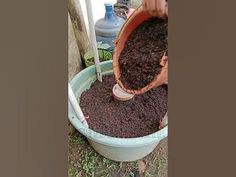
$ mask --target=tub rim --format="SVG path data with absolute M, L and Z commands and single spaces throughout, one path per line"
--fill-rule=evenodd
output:
M 147 145 L 152 144 L 159 141 L 168 136 L 168 124 L 164 127 L 156 132 L 153 133 L 142 137 L 128 138 L 122 138 L 114 137 L 102 134 L 84 126 L 77 116 L 76 115 L 72 107 L 68 101 L 68 116 L 69 120 L 74 127 L 82 134 L 87 138 L 97 143 L 98 143 L 109 146 L 120 147 L 138 147 Z M 76 74 L 71 80 L 70 83 L 73 88 L 74 83 L 85 73 L 89 70 L 95 69 L 95 68 L 94 64 Z M 106 61 L 100 62 L 101 65 L 105 65 L 113 63 L 112 62 L 112 60 L 108 60 L 110 61 Z

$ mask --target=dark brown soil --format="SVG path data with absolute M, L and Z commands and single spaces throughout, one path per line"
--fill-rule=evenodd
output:
M 121 80 L 125 87 L 129 89 L 140 89 L 144 87 L 152 81 L 153 81 L 155 76 L 160 73 L 161 69 L 159 62 L 164 53 L 167 49 L 168 39 L 168 23 L 167 19 L 151 18 L 140 25 L 135 29 L 129 37 L 123 50 L 121 53 L 119 62 L 121 71 Z
M 101 84 L 98 80 L 92 85 L 90 89 L 82 93 L 80 104 L 85 116 L 89 116 L 89 119 L 87 119 L 90 128 L 97 132 L 107 135 L 115 137 L 139 137 L 147 135 L 158 131 L 159 127 L 159 122 L 164 116 L 167 111 L 167 105 L 168 89 L 166 85 L 163 85 L 149 91 L 141 95 L 137 95 L 131 100 L 123 102 L 114 99 L 112 93 L 112 89 L 115 83 L 116 84 L 114 76 L 103 76 L 103 81 Z

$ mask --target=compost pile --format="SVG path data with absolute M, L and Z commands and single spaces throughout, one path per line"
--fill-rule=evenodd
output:
M 90 116 L 87 120 L 90 128 L 97 132 L 107 135 L 115 137 L 129 138 L 132 137 L 139 137 L 147 135 L 155 132 L 159 130 L 159 123 L 165 115 L 167 111 L 168 107 L 167 103 L 168 95 L 168 85 L 163 85 L 149 91 L 141 95 L 137 95 L 133 98 L 131 100 L 122 102 L 114 99 L 112 93 L 112 89 L 116 82 L 114 76 L 110 75 L 110 76 L 103 76 L 103 82 L 96 81 L 91 87 L 90 89 L 82 93 L 80 100 L 80 105 L 85 116 Z
M 168 19 L 160 19 L 156 17 L 151 18 L 145 21 L 140 25 L 131 33 L 126 42 L 125 46 L 120 55 L 119 62 L 121 73 L 120 79 L 123 84 L 126 88 L 131 89 L 138 90 L 144 87 L 154 80 L 155 76 L 160 73 L 161 69 L 160 60 L 167 49 L 168 39 Z

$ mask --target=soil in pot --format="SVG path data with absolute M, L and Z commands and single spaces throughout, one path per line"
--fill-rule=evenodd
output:
M 131 33 L 126 42 L 125 46 L 120 55 L 119 62 L 121 73 L 121 77 L 120 79 L 125 87 L 129 89 L 139 90 L 147 85 L 154 80 L 155 76 L 161 72 L 160 60 L 167 49 L 168 39 L 168 19 L 160 19 L 156 17 L 145 21 L 140 25 Z
M 167 85 L 163 85 L 149 91 L 141 95 L 138 95 L 131 99 L 132 100 L 122 102 L 122 101 L 115 100 L 112 94 L 112 88 L 116 83 L 115 79 L 113 75 L 103 76 L 103 81 L 101 84 L 98 80 L 92 85 L 90 89 L 82 93 L 80 100 L 80 105 L 85 116 L 90 116 L 87 120 L 90 128 L 97 132 L 114 137 L 130 138 L 131 137 L 139 137 L 147 135 L 155 132 L 159 130 L 159 124 L 160 120 L 164 117 L 167 111 L 168 107 L 167 103 L 168 95 L 168 89 Z

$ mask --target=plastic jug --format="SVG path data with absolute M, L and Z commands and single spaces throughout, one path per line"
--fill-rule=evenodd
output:
M 106 3 L 105 6 L 105 14 L 104 18 L 98 20 L 95 24 L 95 29 L 97 42 L 101 42 L 105 44 L 109 44 L 111 47 L 107 50 L 113 50 L 114 48 L 114 40 L 116 37 L 121 28 L 125 21 L 124 19 L 115 15 L 112 4 L 108 3 Z

